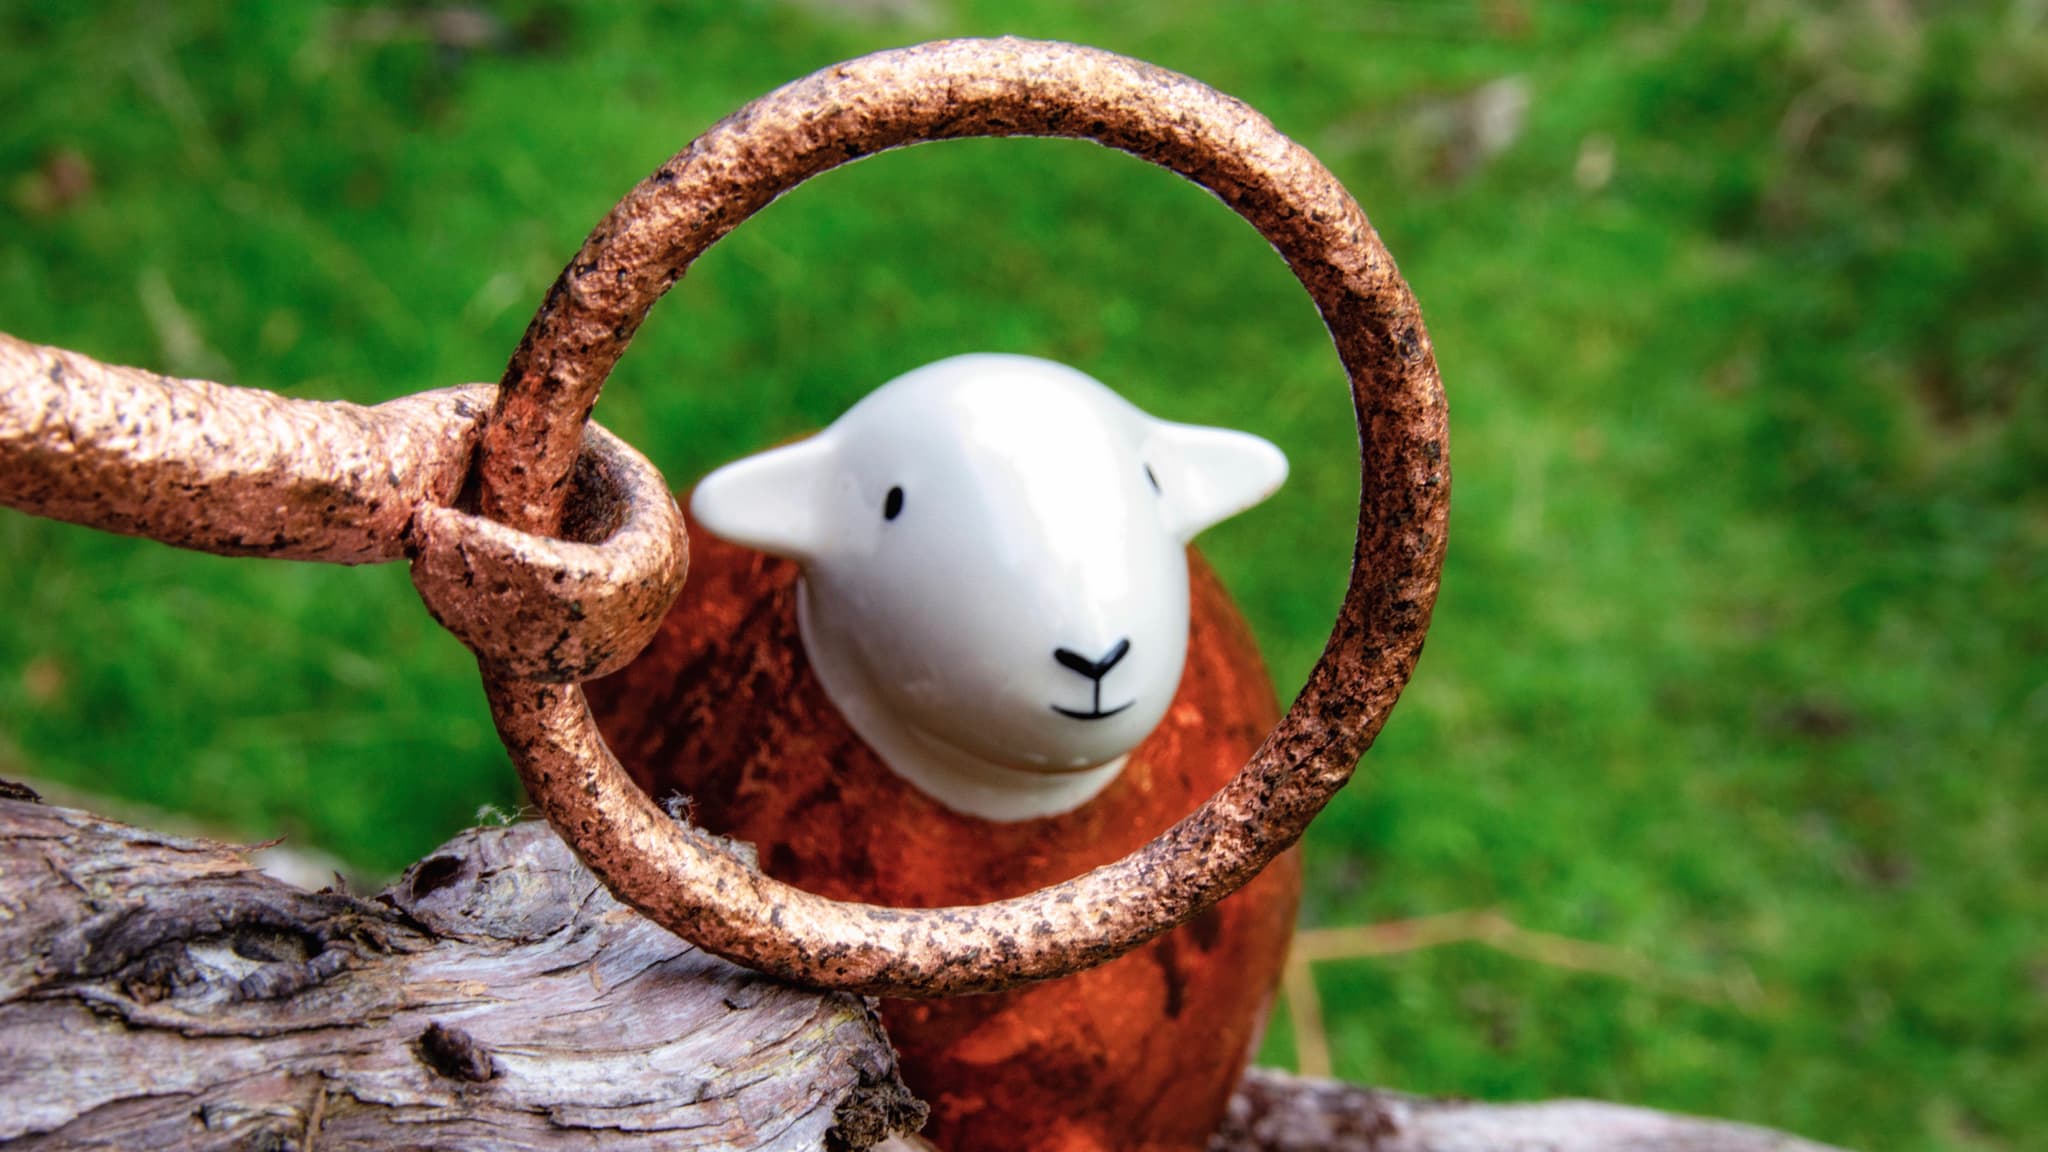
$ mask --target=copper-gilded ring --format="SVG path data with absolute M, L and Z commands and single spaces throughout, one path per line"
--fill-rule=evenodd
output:
M 922 141 L 982 136 L 1054 136 L 1090 139 L 1177 172 L 1215 193 L 1270 240 L 1318 305 L 1349 375 L 1361 442 L 1361 500 L 1351 579 L 1328 645 L 1292 708 L 1239 775 L 1197 811 L 1130 857 L 1026 896 L 974 907 L 909 910 L 833 902 L 771 880 L 712 836 L 672 820 L 633 786 L 599 738 L 578 689 L 486 676 L 495 719 L 533 800 L 611 891 L 661 924 L 723 957 L 813 985 L 897 996 L 969 994 L 1062 975 L 1109 959 L 1191 918 L 1241 885 L 1298 838 L 1369 748 L 1417 660 L 1437 592 L 1448 516 L 1447 410 L 1430 343 L 1413 297 L 1359 207 L 1321 163 L 1247 106 L 1186 77 L 1101 51 L 1066 44 L 1007 39 L 947 41 L 881 53 L 828 68 L 761 98 L 710 130 L 639 185 L 601 222 L 549 292 L 509 366 L 481 446 L 481 511 L 529 533 L 553 533 L 596 394 L 652 305 L 714 241 L 801 181 L 862 156 Z
M 609 674 L 627 665 L 652 639 L 681 588 L 687 561 L 687 539 L 681 514 L 663 477 L 643 456 L 593 422 L 584 425 L 584 451 L 572 479 L 569 509 L 559 536 L 535 536 L 450 506 L 421 506 L 413 522 L 412 580 L 433 617 L 472 650 L 492 676 L 551 683 L 574 683 Z

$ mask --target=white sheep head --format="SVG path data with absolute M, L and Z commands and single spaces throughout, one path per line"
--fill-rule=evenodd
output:
M 1162 718 L 1178 688 L 1187 650 L 1190 605 L 1186 544 L 1202 530 L 1267 498 L 1286 478 L 1286 459 L 1273 444 L 1244 432 L 1159 421 L 1076 369 L 1028 356 L 984 354 L 954 357 L 919 368 L 880 387 L 816 436 L 727 465 L 701 481 L 691 511 L 708 530 L 733 542 L 800 562 L 799 620 L 806 651 L 830 700 L 889 767 L 943 805 L 984 819 L 1014 821 L 1065 812 L 1096 796 Z

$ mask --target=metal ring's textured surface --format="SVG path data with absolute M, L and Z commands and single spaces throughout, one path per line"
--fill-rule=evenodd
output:
M 1051 889 L 981 907 L 913 911 L 834 903 L 768 879 L 714 838 L 669 819 L 632 786 L 597 736 L 578 689 L 487 678 L 494 714 L 533 799 L 611 890 L 661 923 L 720 955 L 806 983 L 898 996 L 958 995 L 1052 977 L 1103 961 L 1184 921 L 1238 887 L 1293 841 L 1356 767 L 1415 665 L 1436 593 L 1449 510 L 1445 403 L 1430 344 L 1412 296 L 1355 202 L 1324 167 L 1250 108 L 1188 78 L 1107 53 L 1066 44 L 1011 40 L 943 42 L 878 54 L 827 69 L 769 94 L 715 127 L 631 192 L 599 226 L 552 288 L 510 365 L 481 449 L 482 512 L 529 532 L 552 532 L 589 408 L 649 308 L 711 243 L 800 181 L 864 155 L 921 141 L 978 136 L 1060 136 L 1092 139 L 1178 172 L 1215 193 L 1273 243 L 1319 306 L 1350 376 L 1362 445 L 1362 498 L 1350 585 L 1327 647 L 1292 709 L 1241 774 L 1199 810 L 1138 853 Z
M 414 524 L 413 582 L 434 618 L 477 654 L 493 675 L 553 683 L 577 682 L 608 674 L 624 666 L 646 646 L 681 589 L 687 560 L 687 540 L 681 514 L 661 474 L 641 455 L 594 423 L 585 426 L 584 452 L 575 475 L 562 538 L 535 536 L 451 507 L 423 506 Z
M 35 514 L 214 553 L 355 564 L 399 559 L 416 508 L 452 502 L 461 488 L 494 390 L 483 384 L 423 393 L 370 407 L 302 399 L 104 364 L 73 352 L 31 344 L 0 332 L 0 503 Z
M 372 407 L 301 399 L 104 364 L 73 352 L 33 345 L 0 332 L 0 506 L 209 552 L 355 564 L 413 557 L 413 580 L 432 613 L 497 673 L 552 683 L 588 679 L 621 668 L 649 642 L 681 587 L 688 552 L 682 518 L 664 479 L 646 459 L 594 423 L 584 429 L 585 450 L 573 486 L 565 539 L 533 536 L 455 509 L 495 388 L 481 384 L 411 395 Z

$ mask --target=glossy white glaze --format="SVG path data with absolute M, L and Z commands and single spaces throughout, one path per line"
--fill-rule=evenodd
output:
M 817 436 L 722 467 L 696 488 L 691 511 L 708 530 L 737 543 L 794 559 L 804 568 L 798 603 L 803 640 L 825 691 L 853 727 L 892 769 L 946 806 L 982 818 L 1009 822 L 1068 811 L 1098 794 L 1164 714 L 1177 688 L 1185 658 L 1190 615 L 1185 545 L 1201 530 L 1268 497 L 1286 477 L 1286 459 L 1273 444 L 1247 433 L 1156 420 L 1076 369 L 1030 357 L 986 354 L 955 357 L 917 369 L 880 387 Z

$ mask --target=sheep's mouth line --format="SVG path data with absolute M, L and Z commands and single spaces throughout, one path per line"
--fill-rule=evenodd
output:
M 1106 719 L 1119 714 L 1135 704 L 1134 700 L 1107 710 L 1097 709 L 1085 712 L 1070 709 L 1056 705 L 1051 706 L 1054 711 L 1069 718 L 1081 721 L 1092 721 Z

